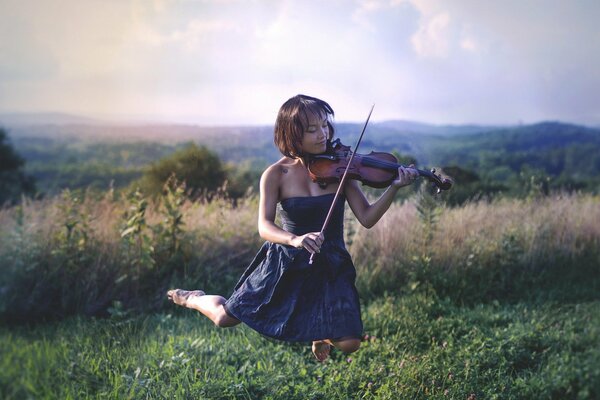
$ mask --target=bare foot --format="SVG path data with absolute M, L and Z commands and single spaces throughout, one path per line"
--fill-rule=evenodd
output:
M 189 291 L 180 289 L 175 289 L 173 290 L 168 290 L 167 295 L 168 299 L 181 306 L 185 307 L 187 306 L 187 302 L 190 297 L 199 297 L 205 295 L 204 291 L 198 290 Z
M 330 344 L 324 341 L 314 341 L 312 344 L 312 351 L 317 360 L 321 362 L 325 361 L 328 357 L 330 353 L 331 348 Z

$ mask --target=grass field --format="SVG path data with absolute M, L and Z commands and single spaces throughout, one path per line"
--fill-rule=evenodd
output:
M 266 339 L 246 327 L 219 330 L 193 311 L 174 309 L 172 314 L 137 316 L 117 312 L 109 319 L 74 318 L 58 323 L 0 329 L 0 394 L 3 399 L 157 398 L 180 399 L 474 399 L 594 399 L 600 397 L 600 300 L 568 304 L 523 302 L 508 304 L 496 302 L 467 307 L 438 297 L 424 289 L 401 296 L 381 298 L 363 307 L 365 333 L 369 336 L 357 353 L 346 355 L 334 351 L 329 360 L 319 364 L 313 357 L 307 344 L 287 344 Z
M 367 338 L 359 351 L 348 356 L 336 351 L 324 364 L 316 362 L 308 345 L 274 342 L 243 326 L 223 331 L 191 311 L 178 308 L 164 299 L 167 287 L 199 288 L 226 295 L 262 242 L 256 233 L 256 196 L 250 196 L 235 205 L 225 199 L 191 202 L 175 189 L 158 202 L 138 195 L 120 199 L 108 193 L 100 198 L 65 192 L 62 196 L 0 210 L 0 399 L 432 399 L 600 399 L 600 197 L 573 193 L 473 202 L 455 208 L 429 202 L 426 196 L 395 204 L 371 231 L 358 226 L 354 218 L 346 219 L 346 241 L 355 263 Z

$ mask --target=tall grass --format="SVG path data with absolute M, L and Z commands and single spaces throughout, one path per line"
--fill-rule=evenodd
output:
M 209 200 L 189 201 L 180 186 L 170 185 L 162 198 L 147 198 L 138 193 L 120 197 L 111 192 L 98 197 L 65 191 L 61 196 L 39 201 L 24 200 L 18 207 L 0 210 L 0 314 L 5 318 L 51 318 L 80 313 L 95 315 L 126 309 L 157 310 L 164 305 L 164 293 L 170 286 L 200 288 L 226 295 L 261 244 L 256 228 L 257 198 L 250 195 L 233 203 L 223 196 L 215 196 Z M 374 228 L 366 231 L 350 215 L 346 220 L 348 246 L 357 266 L 359 289 L 364 299 L 373 299 L 387 292 L 427 289 L 466 302 L 506 298 L 519 298 L 530 293 L 543 296 L 544 291 L 530 291 L 531 286 L 546 287 L 567 299 L 575 286 L 593 299 L 599 294 L 600 238 L 600 200 L 597 196 L 577 194 L 557 194 L 545 197 L 473 202 L 457 208 L 450 208 L 423 195 L 394 205 Z
M 583 280 L 590 294 L 594 296 L 600 288 L 597 277 L 600 270 L 600 200 L 597 196 L 571 194 L 555 194 L 550 196 L 524 200 L 503 198 L 491 202 L 485 201 L 473 202 L 457 208 L 448 208 L 442 203 L 433 203 L 424 195 L 402 204 L 394 204 L 381 222 L 368 231 L 357 226 L 351 239 L 351 252 L 356 260 L 361 290 L 367 294 L 377 294 L 425 284 L 433 285 L 439 292 L 467 301 L 510 296 L 522 296 L 524 291 L 532 285 L 553 285 L 559 281 Z M 429 206 L 419 213 L 423 203 Z
M 256 198 L 251 196 L 238 201 L 235 207 L 229 199 L 222 196 L 213 197 L 210 202 L 203 200 L 191 201 L 182 197 L 180 202 L 174 201 L 167 207 L 168 198 L 152 199 L 141 196 L 117 197 L 111 192 L 100 198 L 66 192 L 59 197 L 35 202 L 24 200 L 20 206 L 0 211 L 0 310 L 4 317 L 17 318 L 59 317 L 74 313 L 101 314 L 116 304 L 126 308 L 155 309 L 163 302 L 165 290 L 172 285 L 201 286 L 213 291 L 230 291 L 237 277 L 261 242 L 256 231 Z

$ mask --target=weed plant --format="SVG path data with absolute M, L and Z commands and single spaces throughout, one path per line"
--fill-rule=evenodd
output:
M 235 205 L 225 196 L 215 196 L 209 201 L 202 199 L 191 201 L 183 195 L 181 185 L 166 186 L 164 197 L 153 200 L 136 191 L 126 197 L 116 197 L 111 191 L 101 198 L 64 192 L 62 196 L 36 202 L 25 200 L 18 207 L 0 210 L 0 314 L 6 320 L 32 320 L 59 318 L 74 314 L 103 315 L 117 302 L 127 309 L 142 311 L 156 310 L 164 305 L 164 296 L 169 287 L 199 287 L 225 294 L 232 288 L 237 278 L 251 257 L 251 253 L 260 246 L 260 239 L 255 232 L 257 200 L 251 196 L 237 201 Z
M 126 309 L 156 311 L 164 307 L 164 292 L 171 287 L 200 288 L 226 296 L 262 242 L 256 231 L 257 198 L 251 195 L 233 202 L 223 195 L 191 202 L 185 195 L 185 188 L 172 179 L 165 187 L 164 195 L 156 199 L 146 197 L 138 191 L 126 197 L 117 197 L 111 191 L 100 197 L 66 191 L 59 197 L 35 202 L 24 200 L 21 205 L 0 211 L 0 314 L 5 319 L 33 319 L 62 317 L 73 314 L 102 315 L 117 302 Z M 394 205 L 371 231 L 364 229 L 351 217 L 346 218 L 346 240 L 358 271 L 357 285 L 364 299 L 374 299 L 386 293 L 404 293 L 423 285 L 432 287 L 441 297 L 449 297 L 463 303 L 542 296 L 558 290 L 566 301 L 574 295 L 595 298 L 600 291 L 600 201 L 597 196 L 557 194 L 518 199 L 473 202 L 453 209 L 424 194 Z M 546 288 L 546 291 L 530 291 L 532 286 Z

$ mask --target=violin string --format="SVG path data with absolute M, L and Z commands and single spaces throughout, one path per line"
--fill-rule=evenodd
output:
M 396 170 L 402 165 L 386 161 L 374 159 L 370 157 L 361 157 L 361 161 L 363 165 L 376 167 L 384 169 Z
M 400 167 L 404 167 L 403 165 L 396 163 L 390 162 L 383 160 L 378 160 L 371 157 L 366 157 L 362 156 L 361 159 L 361 163 L 366 166 L 381 168 L 381 169 L 396 170 Z M 427 171 L 416 169 L 420 176 L 424 176 L 437 182 L 438 180 L 436 175 Z

